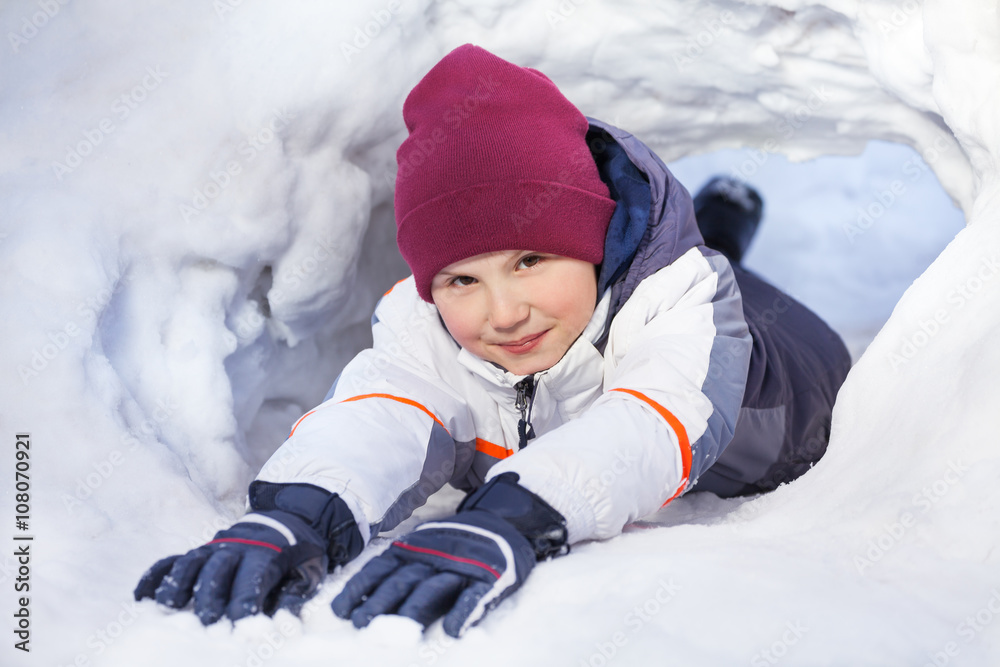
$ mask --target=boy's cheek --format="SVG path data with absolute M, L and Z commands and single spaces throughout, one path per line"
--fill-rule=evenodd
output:
M 466 347 L 466 342 L 469 338 L 468 329 L 462 317 L 458 313 L 460 312 L 448 304 L 439 304 L 438 310 L 444 325 L 451 335 L 461 346 Z
M 446 326 L 454 339 L 464 348 L 466 348 L 472 351 L 477 347 L 478 337 L 474 335 L 469 331 L 463 327 L 450 325 L 446 322 Z

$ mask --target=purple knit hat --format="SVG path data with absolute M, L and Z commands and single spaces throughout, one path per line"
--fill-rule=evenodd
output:
M 536 70 L 517 66 L 469 43 L 450 52 L 412 89 L 403 106 L 403 116 L 409 135 L 397 152 L 398 171 L 395 194 L 398 248 L 413 272 L 420 297 L 431 303 L 431 279 L 447 265 L 486 252 L 523 249 L 556 254 L 600 264 L 608 225 L 615 207 L 585 140 L 589 121 L 562 95 L 553 82 Z

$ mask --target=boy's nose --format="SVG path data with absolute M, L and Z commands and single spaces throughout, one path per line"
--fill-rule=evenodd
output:
M 509 290 L 495 290 L 491 296 L 489 318 L 490 325 L 497 330 L 510 330 L 527 320 L 530 313 L 530 308 L 526 301 L 513 291 Z

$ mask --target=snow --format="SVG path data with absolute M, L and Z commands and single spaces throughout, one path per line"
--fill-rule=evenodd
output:
M 997 403 L 1000 174 L 1000 20 L 995 3 L 901 0 L 552 1 L 265 3 L 246 1 L 139 3 L 11 0 L 0 11 L 6 41 L 0 62 L 1 324 L 0 422 L 8 453 L 5 480 L 13 477 L 16 433 L 31 433 L 31 655 L 15 650 L 9 629 L 0 665 L 568 664 L 828 665 L 991 664 L 1000 657 L 999 466 L 989 405 Z M 468 41 L 549 75 L 586 114 L 623 126 L 651 145 L 693 191 L 712 173 L 737 173 L 762 190 L 766 219 L 746 263 L 821 313 L 844 335 L 857 362 L 838 400 L 830 452 L 807 477 L 745 503 L 692 493 L 611 541 L 579 545 L 569 557 L 540 564 L 522 590 L 456 643 L 434 625 L 418 640 L 413 628 L 392 618 L 361 632 L 329 613 L 329 599 L 385 539 L 328 581 L 300 620 L 284 614 L 203 628 L 194 615 L 131 602 L 131 589 L 153 560 L 197 546 L 242 514 L 247 483 L 297 418 L 321 399 L 340 368 L 365 342 L 373 302 L 407 270 L 394 248 L 391 201 L 395 149 L 405 135 L 400 110 L 407 91 L 445 52 Z M 17 569 L 12 539 L 0 558 L 0 610 L 12 630 Z M 459 496 L 446 490 L 403 526 L 447 513 Z M 2 516 L 15 515 L 14 484 L 4 484 Z

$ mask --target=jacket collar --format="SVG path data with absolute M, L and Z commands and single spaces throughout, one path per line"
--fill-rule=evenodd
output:
M 608 186 L 616 205 L 608 230 L 599 280 L 599 289 L 611 288 L 612 296 L 609 318 L 614 317 L 641 281 L 703 242 L 696 223 L 691 196 L 653 151 L 631 134 L 600 120 L 589 118 L 590 127 L 587 136 L 601 178 Z M 595 344 L 602 351 L 606 341 L 606 337 Z

